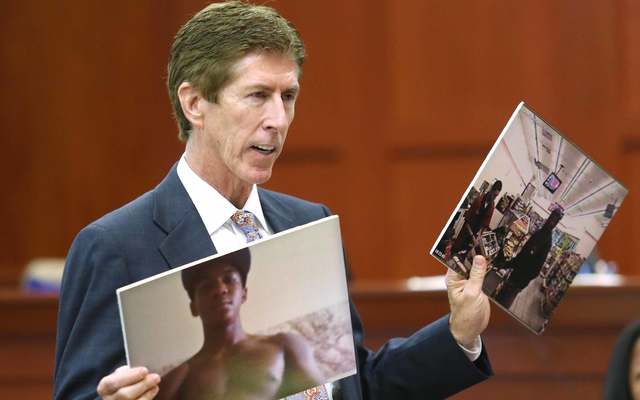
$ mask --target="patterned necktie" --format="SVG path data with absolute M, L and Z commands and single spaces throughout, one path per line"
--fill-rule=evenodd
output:
M 231 216 L 231 220 L 236 224 L 246 237 L 246 241 L 249 242 L 262 238 L 257 224 L 255 216 L 250 212 L 242 210 L 238 210 Z
M 243 233 L 245 235 L 247 243 L 263 238 L 259 231 L 255 216 L 250 212 L 242 210 L 238 210 L 231 216 L 231 220 L 236 224 Z M 303 392 L 290 396 L 286 397 L 286 400 L 330 400 L 327 389 L 325 385 L 320 386 L 308 389 Z
M 291 396 L 286 397 L 286 400 L 330 400 L 327 389 L 326 390 L 326 385 L 323 385 L 308 389 L 301 393 Z

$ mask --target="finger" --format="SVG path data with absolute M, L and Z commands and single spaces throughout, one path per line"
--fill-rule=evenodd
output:
M 123 387 L 131 385 L 143 380 L 148 373 L 148 371 L 145 367 L 129 368 L 128 366 L 124 366 L 117 369 L 112 373 L 101 380 L 98 385 L 97 392 L 102 396 L 110 395 L 115 393 Z
M 158 394 L 159 390 L 159 386 L 154 386 L 154 387 L 150 389 L 141 396 L 138 400 L 150 400 L 154 398 Z
M 160 382 L 160 376 L 154 373 L 146 375 L 144 379 L 132 385 L 127 386 L 120 389 L 118 393 L 122 398 L 129 399 L 137 399 L 139 398 L 155 387 L 157 387 Z
M 448 286 L 453 285 L 464 284 L 464 283 L 467 279 L 468 278 L 455 270 L 450 268 L 447 268 L 447 274 L 445 277 L 445 281 L 447 285 Z
M 462 282 L 462 283 L 467 279 L 452 269 L 448 268 L 447 271 L 445 278 L 446 286 L 449 287 L 454 286 Z
M 471 269 L 469 278 L 465 286 L 465 291 L 468 291 L 472 294 L 480 293 L 481 292 L 484 279 L 487 269 L 487 260 L 482 256 L 478 255 L 473 258 L 473 264 Z

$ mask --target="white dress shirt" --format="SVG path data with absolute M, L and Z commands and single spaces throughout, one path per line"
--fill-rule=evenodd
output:
M 226 252 L 246 246 L 246 236 L 230 219 L 233 214 L 239 210 L 214 188 L 196 174 L 189 166 L 184 155 L 178 161 L 177 172 L 179 178 L 196 208 L 217 251 L 218 252 Z M 257 186 L 253 185 L 249 197 L 242 209 L 251 212 L 256 218 L 260 234 L 263 238 L 272 234 L 264 216 L 257 190 Z

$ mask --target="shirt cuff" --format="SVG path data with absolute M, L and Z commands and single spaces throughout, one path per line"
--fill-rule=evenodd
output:
M 477 336 L 469 349 L 465 347 L 459 343 L 457 343 L 460 348 L 471 362 L 475 362 L 480 356 L 482 351 L 482 342 L 480 336 Z

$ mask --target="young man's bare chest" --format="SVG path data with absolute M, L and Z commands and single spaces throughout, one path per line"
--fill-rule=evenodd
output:
M 190 370 L 183 383 L 180 392 L 180 400 L 258 400 L 275 399 L 283 379 L 285 367 L 284 353 L 282 347 L 268 340 L 254 339 L 248 339 L 219 355 L 212 358 L 202 354 L 190 361 Z

